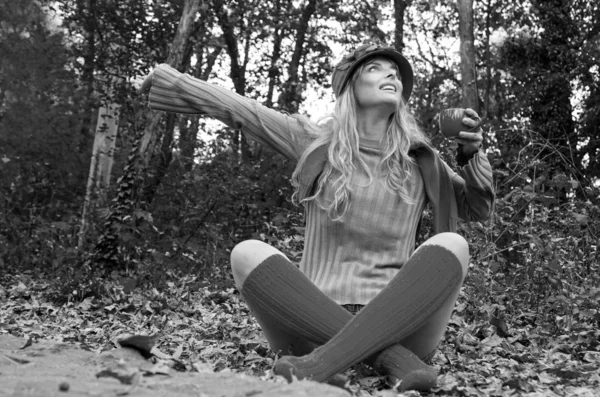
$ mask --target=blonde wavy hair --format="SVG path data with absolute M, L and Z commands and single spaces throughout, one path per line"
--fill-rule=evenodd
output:
M 323 145 L 328 145 L 327 162 L 318 180 L 316 189 L 313 195 L 302 200 L 303 205 L 316 199 L 317 204 L 328 213 L 331 220 L 341 221 L 350 207 L 352 190 L 350 184 L 352 173 L 357 167 L 361 167 L 369 177 L 369 185 L 373 180 L 373 175 L 359 155 L 359 133 L 357 127 L 357 117 L 354 84 L 367 62 L 365 62 L 353 74 L 346 88 L 338 97 L 332 114 L 325 117 L 317 124 L 307 122 L 303 123 L 309 134 L 316 138 L 301 156 L 292 176 L 292 182 L 296 188 L 293 200 L 297 196 L 300 171 L 304 165 L 308 156 L 317 148 Z M 429 145 L 430 141 L 407 108 L 402 97 L 399 108 L 391 115 L 383 147 L 383 154 L 380 167 L 386 173 L 385 188 L 397 194 L 403 201 L 413 204 L 407 192 L 407 185 L 410 181 L 412 165 L 416 162 L 408 155 L 411 147 Z M 322 195 L 326 183 L 330 183 L 333 189 L 333 200 L 327 203 Z

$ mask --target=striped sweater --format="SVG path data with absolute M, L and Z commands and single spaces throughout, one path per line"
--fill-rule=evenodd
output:
M 306 230 L 303 256 L 299 268 L 328 296 L 340 304 L 366 304 L 390 281 L 414 251 L 417 226 L 427 200 L 431 201 L 438 218 L 451 218 L 457 215 L 466 220 L 483 220 L 489 217 L 493 202 L 492 171 L 485 155 L 477 152 L 456 174 L 428 147 L 425 151 L 431 161 L 417 161 L 407 185 L 410 202 L 404 201 L 384 187 L 385 175 L 380 169 L 382 150 L 378 141 L 360 138 L 359 154 L 370 170 L 374 178 L 370 183 L 366 172 L 358 166 L 351 176 L 351 206 L 342 221 L 333 221 L 314 200 L 306 205 Z M 229 126 L 240 129 L 253 139 L 296 162 L 313 140 L 298 119 L 263 106 L 252 100 L 215 85 L 182 74 L 167 65 L 161 65 L 154 71 L 149 103 L 152 109 L 179 113 L 204 114 L 219 120 Z M 440 219 L 436 224 L 436 231 L 455 231 L 455 219 Z M 308 175 L 310 185 L 319 173 L 314 164 L 322 163 L 325 159 L 318 159 L 310 166 L 307 162 L 307 169 L 313 168 L 312 175 Z M 326 185 L 322 197 L 328 201 L 333 195 L 330 186 Z

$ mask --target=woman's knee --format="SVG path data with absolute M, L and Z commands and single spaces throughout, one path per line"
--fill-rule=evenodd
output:
M 279 250 L 259 240 L 246 240 L 239 243 L 232 249 L 230 256 L 231 266 L 234 279 L 237 287 L 241 288 L 245 280 L 252 270 L 269 257 L 275 254 L 279 254 L 285 257 Z
M 456 233 L 447 232 L 443 233 L 440 233 L 430 238 L 421 245 L 434 245 L 441 246 L 452 252 L 460 262 L 463 268 L 463 274 L 466 274 L 468 270 L 469 258 L 469 247 L 467 241 L 460 235 Z

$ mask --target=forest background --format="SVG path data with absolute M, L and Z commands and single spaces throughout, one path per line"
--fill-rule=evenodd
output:
M 0 298 L 21 300 L 12 313 L 53 313 L 38 300 L 90 310 L 128 303 L 155 315 L 200 293 L 202 302 L 218 305 L 238 298 L 228 268 L 228 253 L 236 243 L 252 237 L 268 242 L 298 261 L 303 244 L 303 210 L 290 202 L 293 191 L 290 180 L 294 164 L 246 139 L 239 131 L 202 117 L 149 111 L 145 96 L 136 92 L 136 83 L 158 63 L 167 62 L 179 70 L 226 87 L 280 111 L 305 113 L 314 118 L 324 115 L 334 101 L 330 85 L 332 66 L 345 50 L 374 39 L 393 45 L 412 61 L 417 81 L 409 104 L 447 162 L 454 165 L 454 145 L 439 136 L 436 124 L 436 113 L 447 107 L 466 106 L 476 109 L 484 120 L 485 150 L 493 166 L 497 198 L 493 219 L 486 223 L 460 224 L 460 231 L 471 244 L 472 266 L 455 316 L 477 341 L 520 335 L 521 346 L 550 346 L 580 361 L 598 352 L 600 290 L 598 234 L 600 227 L 600 4 L 591 0 L 375 1 L 257 0 L 235 1 L 209 0 L 64 0 L 0 0 Z M 427 212 L 420 228 L 420 242 L 429 235 Z M 25 333 L 22 323 L 4 323 L 12 333 Z M 469 351 L 468 339 L 462 333 L 452 341 Z M 139 322 L 139 329 L 149 331 L 159 323 Z

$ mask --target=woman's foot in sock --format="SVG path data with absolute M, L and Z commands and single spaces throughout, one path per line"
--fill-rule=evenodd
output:
M 336 374 L 326 373 L 322 371 L 317 372 L 311 370 L 310 360 L 303 359 L 310 356 L 297 357 L 291 356 L 283 356 L 277 360 L 273 368 L 273 372 L 277 375 L 281 375 L 290 382 L 295 378 L 299 380 L 306 379 L 314 380 L 320 382 L 322 382 L 332 377 Z
M 400 344 L 396 344 L 388 348 L 374 356 L 369 358 L 365 362 L 381 375 L 386 376 L 390 385 L 399 391 L 416 390 L 425 391 L 435 387 L 438 373 L 435 368 L 427 364 L 411 351 Z
M 345 389 L 348 383 L 348 377 L 340 373 L 335 374 L 326 377 L 322 376 L 316 376 L 298 371 L 295 366 L 297 362 L 298 357 L 290 356 L 283 356 L 277 360 L 273 369 L 273 373 L 283 376 L 288 382 L 292 382 L 294 378 L 299 380 L 306 379 L 322 382 Z
M 437 382 L 437 371 L 432 368 L 430 369 L 420 369 L 404 374 L 402 378 L 391 375 L 388 376 L 388 382 L 393 389 L 399 392 L 404 392 L 409 390 L 428 391 L 435 387 Z
M 325 383 L 334 386 L 344 389 L 348 390 L 349 380 L 348 376 L 347 376 L 343 374 L 339 373 L 335 375 L 326 380 Z
M 290 382 L 295 378 L 299 380 L 306 379 L 333 384 L 339 387 L 344 387 L 338 385 L 337 378 L 338 374 L 331 375 L 326 372 L 320 372 L 312 371 L 313 367 L 304 358 L 289 356 L 284 356 L 277 360 L 273 369 L 274 373 L 282 376 Z M 413 370 L 391 371 L 387 371 L 388 381 L 393 388 L 400 392 L 411 390 L 427 391 L 435 387 L 437 380 L 437 372 L 432 366 L 423 365 Z

